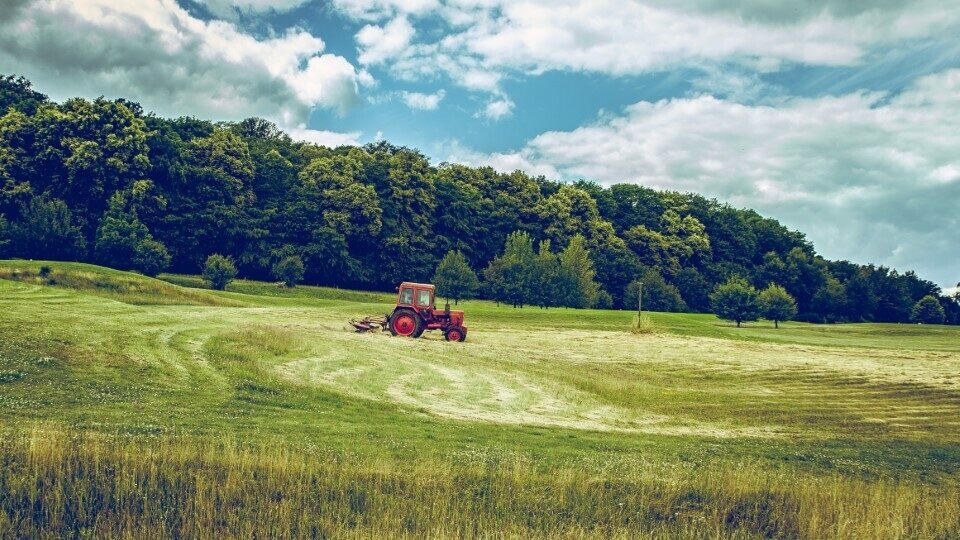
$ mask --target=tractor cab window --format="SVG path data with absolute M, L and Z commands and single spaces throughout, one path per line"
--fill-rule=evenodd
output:
M 430 291 L 425 289 L 423 290 L 418 290 L 417 305 L 423 307 L 430 307 Z
M 413 303 L 413 288 L 403 288 L 401 292 L 400 299 L 400 304 L 409 305 Z

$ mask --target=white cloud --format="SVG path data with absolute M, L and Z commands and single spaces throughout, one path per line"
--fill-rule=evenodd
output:
M 432 94 L 430 94 L 402 91 L 401 96 L 405 104 L 412 109 L 425 110 L 436 110 L 441 102 L 447 93 L 442 89 Z
M 954 163 L 941 166 L 935 169 L 930 173 L 934 181 L 947 184 L 960 180 L 960 159 L 958 159 L 958 163 Z
M 762 80 L 757 73 L 748 73 L 743 70 L 716 65 L 707 64 L 700 67 L 703 75 L 691 81 L 692 93 L 697 94 L 706 94 L 742 103 L 747 102 L 755 102 L 763 98 L 769 98 L 776 89 Z
M 303 30 L 291 30 L 277 37 L 258 39 L 240 30 L 231 23 L 217 20 L 206 22 L 193 17 L 172 0 L 133 2 L 45 0 L 13 0 L 0 17 L 0 65 L 6 71 L 25 75 L 56 100 L 79 95 L 91 97 L 103 94 L 139 101 L 145 108 L 167 116 L 189 115 L 228 120 L 257 115 L 269 118 L 288 128 L 304 123 L 313 106 L 343 111 L 358 102 L 360 85 L 372 83 L 370 75 L 353 67 L 343 57 L 323 53 L 324 41 Z
M 848 64 L 860 57 L 863 37 L 836 32 L 837 22 L 827 17 L 781 27 L 751 23 L 730 17 L 700 14 L 613 0 L 510 2 L 502 6 L 502 16 L 492 25 L 472 26 L 465 44 L 470 52 L 477 54 L 491 64 L 530 70 L 571 69 L 619 74 L 644 72 L 681 62 L 738 58 L 767 58 L 818 64 Z
M 504 95 L 487 103 L 482 110 L 478 112 L 477 116 L 484 117 L 496 121 L 502 119 L 511 115 L 514 107 L 514 103 Z
M 448 144 L 444 150 L 447 156 L 443 161 L 466 164 L 474 166 L 490 166 L 499 171 L 508 172 L 520 170 L 532 175 L 542 175 L 548 178 L 555 179 L 561 177 L 560 171 L 548 163 L 540 161 L 533 161 L 521 153 L 497 153 L 485 154 L 471 149 L 454 140 L 452 143 Z
M 439 7 L 441 3 L 437 0 L 333 0 L 332 4 L 339 10 L 349 16 L 356 19 L 377 21 L 392 17 L 398 14 L 426 14 Z
M 341 113 L 359 101 L 358 85 L 370 85 L 370 79 L 359 74 L 349 62 L 342 57 L 329 54 L 325 54 L 321 56 L 313 56 L 307 62 L 305 67 L 287 76 L 287 82 L 293 88 L 301 102 L 338 109 Z
M 299 7 L 309 2 L 311 0 L 202 0 L 201 3 L 207 7 L 212 14 L 220 18 L 229 19 L 235 19 L 240 14 L 255 14 L 269 12 L 275 12 L 279 13 L 286 12 Z
M 772 71 L 787 63 L 830 66 L 859 64 L 873 47 L 909 39 L 951 34 L 960 23 L 960 12 L 954 3 L 932 0 L 865 2 L 826 0 L 813 3 L 725 2 L 721 0 L 647 1 L 602 0 L 340 0 L 335 2 L 342 11 L 358 18 L 375 21 L 393 20 L 385 27 L 369 25 L 357 36 L 362 56 L 366 54 L 370 63 L 386 64 L 393 74 L 407 81 L 444 75 L 463 87 L 502 95 L 499 83 L 507 73 L 538 74 L 548 70 L 572 70 L 619 75 L 644 73 L 680 66 L 700 66 L 721 63 L 739 65 L 754 71 Z M 430 16 L 447 22 L 444 33 L 432 39 L 370 39 L 390 35 L 385 29 L 399 20 Z M 734 95 L 743 80 L 704 80 L 704 85 L 720 85 Z
M 383 26 L 369 25 L 364 26 L 355 36 L 360 50 L 359 61 L 365 65 L 381 63 L 398 55 L 407 49 L 414 34 L 414 29 L 405 16 L 399 16 Z
M 491 92 L 495 92 L 498 88 L 502 75 L 494 71 L 467 67 L 460 78 L 460 84 L 464 87 L 473 90 L 478 90 Z
M 742 105 L 708 96 L 635 103 L 620 114 L 571 131 L 546 132 L 534 138 L 517 152 L 484 156 L 459 150 L 450 158 L 509 170 L 518 166 L 534 171 L 552 170 L 565 179 L 589 178 L 605 182 L 633 182 L 664 189 L 699 192 L 737 205 L 755 208 L 805 232 L 828 257 L 880 262 L 903 269 L 913 268 L 945 285 L 956 283 L 960 259 L 954 231 L 960 230 L 960 181 L 958 152 L 960 137 L 960 70 L 951 70 L 923 78 L 899 96 L 861 92 L 835 97 L 786 99 L 776 105 Z
M 302 127 L 292 128 L 287 130 L 288 134 L 295 140 L 304 141 L 328 147 L 334 147 L 347 145 L 352 146 L 361 146 L 359 139 L 362 133 L 358 132 L 341 133 L 331 131 L 307 129 Z

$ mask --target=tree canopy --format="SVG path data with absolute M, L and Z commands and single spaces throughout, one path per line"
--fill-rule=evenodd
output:
M 735 276 L 760 289 L 777 282 L 796 300 L 798 320 L 909 322 L 916 303 L 928 295 L 940 302 L 946 323 L 960 323 L 960 303 L 912 272 L 821 258 L 803 235 L 749 209 L 740 209 L 695 194 L 660 191 L 629 183 L 604 187 L 588 181 L 564 183 L 518 171 L 503 173 L 490 168 L 443 163 L 434 166 L 421 152 L 381 141 L 363 146 L 325 147 L 293 140 L 272 123 L 259 118 L 217 123 L 187 117 L 168 119 L 145 113 L 138 104 L 121 99 L 51 101 L 21 77 L 0 76 L 0 256 L 90 261 L 143 272 L 200 272 L 209 255 L 219 253 L 235 262 L 239 276 L 270 280 L 278 263 L 293 256 L 304 263 L 304 283 L 387 290 L 401 281 L 429 281 L 449 251 L 459 252 L 471 268 L 485 271 L 479 294 L 511 305 L 632 307 L 628 286 L 652 270 L 659 278 L 649 282 L 672 297 L 666 309 L 709 311 L 711 291 Z

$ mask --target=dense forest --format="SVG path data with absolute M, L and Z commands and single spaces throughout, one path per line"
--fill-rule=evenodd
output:
M 628 183 L 604 187 L 589 181 L 563 183 L 517 171 L 510 173 L 446 163 L 433 165 L 418 151 L 383 142 L 331 148 L 294 141 L 272 123 L 255 117 L 239 122 L 213 122 L 185 117 L 170 120 L 145 113 L 139 104 L 124 100 L 74 99 L 54 104 L 22 77 L 0 77 L 0 257 L 88 261 L 154 275 L 162 271 L 198 273 L 211 253 L 230 257 L 242 277 L 272 279 L 279 261 L 302 263 L 304 281 L 315 284 L 388 290 L 402 280 L 431 281 L 441 260 L 455 253 L 482 278 L 477 293 L 507 303 L 635 308 L 637 280 L 643 280 L 647 309 L 707 312 L 716 285 L 738 278 L 758 288 L 778 283 L 796 300 L 799 319 L 813 321 L 866 321 L 907 322 L 920 300 L 932 295 L 940 305 L 946 322 L 959 323 L 960 307 L 929 280 L 883 267 L 822 259 L 802 234 L 748 209 L 739 209 L 695 194 L 659 191 Z M 562 290 L 543 282 L 550 266 L 566 270 L 575 287 Z

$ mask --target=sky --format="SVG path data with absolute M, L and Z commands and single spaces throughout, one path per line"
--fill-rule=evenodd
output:
M 603 184 L 636 183 L 659 189 L 697 192 L 740 207 L 749 207 L 805 233 L 824 257 L 912 270 L 948 289 L 960 280 L 960 0 L 815 0 L 784 2 L 765 0 L 205 0 L 0 0 L 0 73 L 24 75 L 55 101 L 76 96 L 126 97 L 163 116 L 231 120 L 260 116 L 274 121 L 295 138 L 329 145 L 362 144 L 381 139 L 422 150 L 435 164 L 445 161 L 524 171 L 566 181 L 585 179 Z

